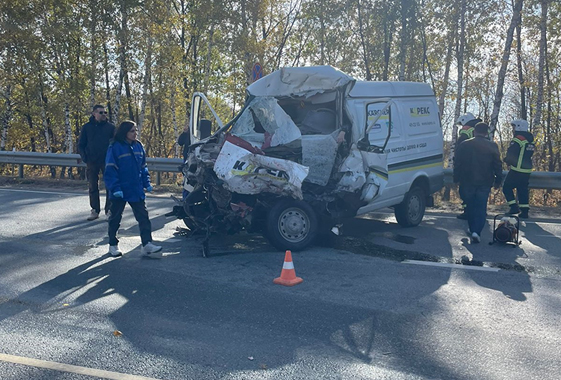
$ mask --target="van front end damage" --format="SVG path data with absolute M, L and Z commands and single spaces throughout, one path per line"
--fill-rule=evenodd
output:
M 194 188 L 175 210 L 176 216 L 183 219 L 190 231 L 204 233 L 203 253 L 208 255 L 210 235 L 214 233 L 236 233 L 243 230 L 263 233 L 275 247 L 281 250 L 301 250 L 312 244 L 317 235 L 330 230 L 333 225 L 342 219 L 355 216 L 358 209 L 384 190 L 384 177 L 387 183 L 387 167 L 383 158 L 377 165 L 370 163 L 357 147 L 352 135 L 352 121 L 344 111 L 344 98 L 354 83 L 353 79 L 331 68 L 326 68 L 324 72 L 296 70 L 280 70 L 261 79 L 248 88 L 249 95 L 245 107 L 235 119 L 206 139 L 196 141 L 197 132 L 191 134 L 195 140 L 183 170 L 186 185 Z M 198 125 L 198 120 L 192 120 L 193 125 Z

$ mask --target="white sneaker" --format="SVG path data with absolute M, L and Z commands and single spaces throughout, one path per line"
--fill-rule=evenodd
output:
M 122 253 L 119 248 L 118 245 L 114 245 L 109 247 L 109 252 L 111 256 L 116 257 L 122 256 Z
M 481 239 L 479 235 L 475 232 L 473 232 L 471 236 L 472 238 L 472 242 L 475 243 L 480 243 Z
M 92 221 L 98 218 L 99 217 L 99 213 L 92 209 L 91 212 L 90 216 L 86 219 L 89 221 Z
M 144 255 L 148 257 L 155 258 L 162 258 L 162 251 L 161 253 L 162 247 L 160 246 L 154 245 L 151 241 L 144 246 L 141 247 L 141 253 Z

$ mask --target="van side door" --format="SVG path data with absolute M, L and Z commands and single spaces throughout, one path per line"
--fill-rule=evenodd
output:
M 193 95 L 191 107 L 190 123 L 191 143 L 192 144 L 208 137 L 213 134 L 218 130 L 224 126 L 220 118 L 210 104 L 210 103 L 204 94 L 196 92 Z

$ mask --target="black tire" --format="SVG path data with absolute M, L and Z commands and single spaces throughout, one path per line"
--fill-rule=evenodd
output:
M 276 202 L 267 214 L 267 237 L 273 246 L 282 251 L 286 250 L 299 251 L 304 249 L 313 243 L 318 231 L 318 226 L 316 214 L 310 205 L 303 201 L 287 199 Z
M 395 206 L 394 212 L 398 223 L 403 227 L 414 227 L 421 223 L 424 216 L 426 205 L 426 195 L 422 188 L 415 186 L 409 190 L 406 194 L 403 201 L 399 205 Z

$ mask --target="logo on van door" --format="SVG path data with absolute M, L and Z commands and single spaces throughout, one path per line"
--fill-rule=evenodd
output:
M 430 107 L 411 107 L 410 110 L 410 116 L 413 117 L 423 117 L 430 116 Z

